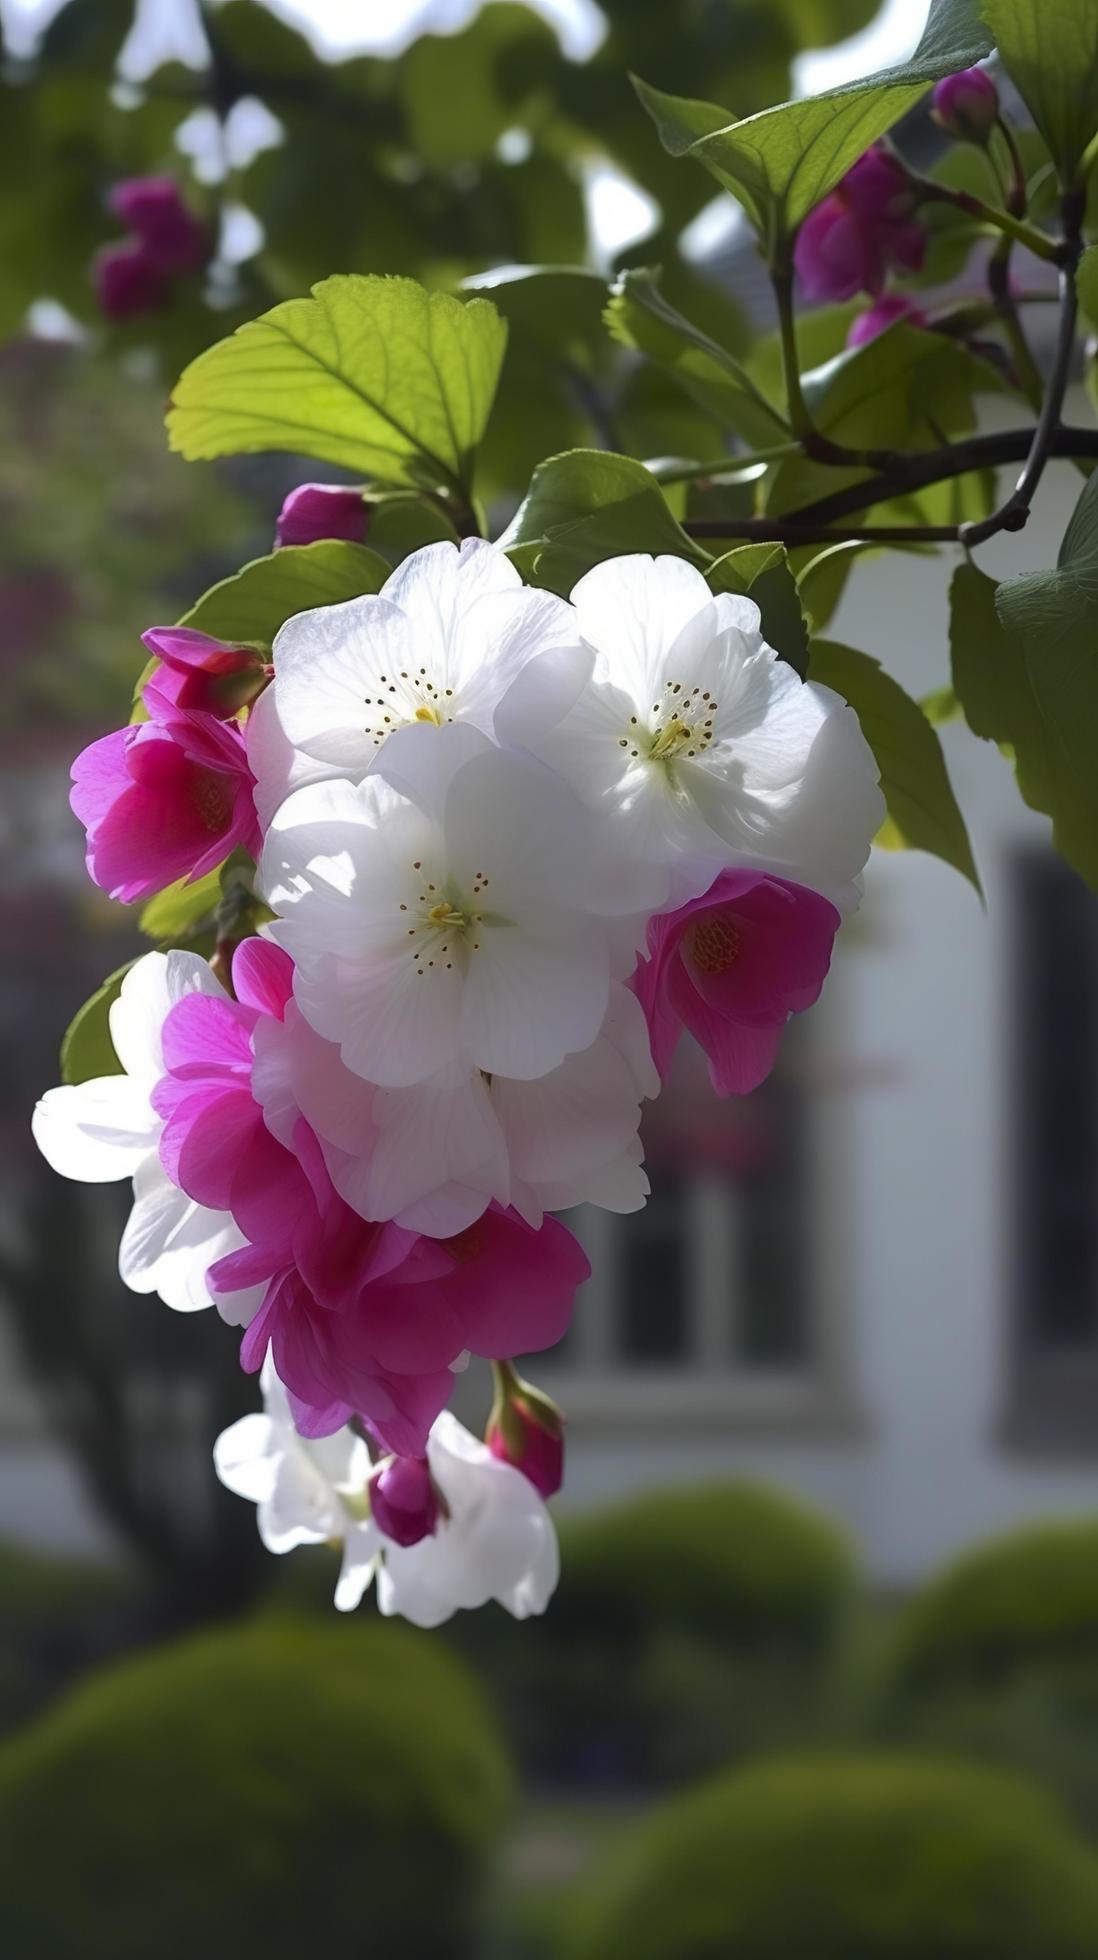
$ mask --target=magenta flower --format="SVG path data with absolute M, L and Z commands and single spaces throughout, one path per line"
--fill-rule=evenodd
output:
M 199 269 L 211 257 L 211 238 L 207 228 L 185 203 L 175 180 L 164 175 L 123 180 L 112 187 L 108 202 L 111 210 L 138 242 L 148 262 L 162 275 L 174 277 Z
M 164 306 L 168 296 L 168 285 L 162 270 L 139 242 L 128 240 L 104 247 L 93 260 L 92 278 L 98 304 L 105 317 L 114 323 L 121 323 Z
M 985 145 L 999 115 L 999 97 L 994 81 L 982 68 L 973 67 L 943 78 L 935 87 L 932 96 L 932 115 L 942 128 L 957 140 Z
M 863 290 L 876 295 L 882 290 L 890 267 L 916 272 L 925 259 L 927 233 L 914 216 L 917 198 L 902 162 L 879 146 L 874 146 L 859 159 L 832 193 L 810 212 L 798 232 L 793 260 L 806 297 L 814 301 L 841 301 Z
M 143 643 L 164 665 L 152 678 L 163 696 L 168 693 L 177 708 L 202 710 L 225 720 L 234 716 L 242 706 L 251 704 L 272 677 L 273 667 L 254 649 L 232 645 L 190 627 L 151 627 L 142 636 Z
M 314 1132 L 301 1116 L 282 1110 L 292 1149 L 271 1133 L 251 1084 L 257 1036 L 268 1076 L 275 1069 L 293 971 L 288 957 L 270 943 L 251 938 L 237 948 L 232 971 L 236 1000 L 193 994 L 172 1008 L 161 1035 L 166 1074 L 153 1094 L 154 1107 L 165 1120 L 159 1155 L 169 1178 L 198 1203 L 231 1213 L 247 1245 L 211 1267 L 210 1282 L 219 1297 L 260 1286 L 262 1299 L 244 1334 L 240 1358 L 250 1372 L 261 1366 L 269 1345 L 279 1377 L 312 1415 L 305 1433 L 329 1433 L 355 1413 L 367 1418 L 387 1449 L 401 1456 L 422 1456 L 430 1424 L 450 1397 L 453 1365 L 465 1350 L 484 1356 L 552 1346 L 568 1326 L 575 1291 L 590 1271 L 573 1236 L 551 1218 L 536 1229 L 495 1205 L 469 1229 L 447 1240 L 428 1239 L 392 1224 L 365 1222 L 337 1195 Z
M 370 1503 L 372 1516 L 384 1536 L 398 1545 L 407 1547 L 418 1543 L 433 1534 L 440 1519 L 441 1509 L 426 1457 L 396 1456 L 383 1463 L 370 1482 Z
M 179 878 L 195 879 L 216 868 L 238 847 L 258 855 L 261 839 L 242 727 L 209 713 L 180 707 L 170 686 L 160 687 L 154 675 L 143 690 L 151 720 L 108 734 L 81 751 L 72 767 L 71 807 L 87 830 L 86 866 L 93 881 L 114 898 L 128 903 L 151 896 Z
M 308 482 L 291 491 L 284 501 L 277 520 L 276 541 L 278 545 L 306 545 L 316 541 L 333 539 L 362 543 L 366 537 L 369 513 L 361 491 L 343 486 Z
M 846 341 L 847 348 L 854 348 L 865 344 L 902 319 L 915 326 L 924 326 L 926 319 L 925 313 L 906 296 L 897 292 L 886 292 L 879 297 L 870 308 L 858 315 L 851 324 Z
M 787 1018 L 815 1003 L 827 973 L 840 916 L 833 905 L 817 893 L 778 877 L 745 870 L 723 871 L 707 891 L 675 912 L 652 919 L 647 928 L 648 955 L 638 963 L 632 984 L 648 1021 L 653 1060 L 664 1078 L 683 1028 L 687 1028 L 706 1052 L 712 1084 L 719 1095 L 746 1094 L 764 1080 L 774 1064 Z

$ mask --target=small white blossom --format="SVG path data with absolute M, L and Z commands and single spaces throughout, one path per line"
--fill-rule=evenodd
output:
M 169 1009 L 187 993 L 224 994 L 206 961 L 188 952 L 148 953 L 129 970 L 109 1014 L 110 1035 L 123 1072 L 49 1090 L 37 1103 L 31 1123 L 35 1141 L 54 1171 L 77 1181 L 97 1183 L 132 1177 L 135 1203 L 120 1244 L 119 1269 L 124 1283 L 137 1293 L 158 1293 L 169 1307 L 187 1312 L 212 1304 L 205 1277 L 207 1266 L 244 1243 L 231 1217 L 196 1204 L 167 1179 L 157 1151 L 163 1123 L 150 1104 L 150 1094 L 163 1073 L 161 1033 Z

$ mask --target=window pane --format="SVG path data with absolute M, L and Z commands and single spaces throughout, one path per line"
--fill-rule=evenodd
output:
M 684 1213 L 681 1183 L 664 1175 L 655 1184 L 645 1209 L 622 1221 L 622 1264 L 619 1309 L 619 1354 L 625 1362 L 635 1364 L 681 1362 L 688 1356 L 690 1307 L 686 1297 L 686 1269 L 684 1238 Z
M 1098 1336 L 1098 1102 L 1094 1093 L 1098 1053 L 1098 903 L 1066 865 L 1049 853 L 1020 860 L 1013 969 L 1016 976 L 1018 1100 L 1015 1187 L 1019 1242 L 1020 1320 L 1024 1348 L 1046 1351 L 1090 1346 Z
M 807 1194 L 804 1108 L 796 1057 L 796 1030 L 791 1027 L 779 1066 L 753 1096 L 760 1144 L 753 1174 L 743 1187 L 741 1202 L 739 1294 L 736 1310 L 739 1356 L 743 1367 L 767 1368 L 796 1366 L 808 1356 L 809 1334 L 807 1295 Z

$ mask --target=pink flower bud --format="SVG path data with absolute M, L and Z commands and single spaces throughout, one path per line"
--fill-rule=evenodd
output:
M 982 68 L 973 67 L 944 78 L 935 87 L 932 98 L 932 115 L 942 128 L 957 140 L 986 144 L 999 112 L 999 96 L 993 80 Z
M 848 349 L 866 344 L 898 321 L 903 320 L 914 326 L 925 325 L 925 313 L 902 293 L 890 292 L 881 295 L 870 308 L 858 315 L 851 324 L 846 341 Z
M 520 1470 L 545 1499 L 562 1488 L 564 1459 L 563 1416 L 551 1399 L 517 1376 L 507 1364 L 497 1364 L 497 1395 L 484 1437 L 492 1455 Z
M 122 181 L 114 186 L 109 197 L 110 209 L 143 246 L 148 259 L 163 275 L 174 276 L 197 270 L 211 257 L 212 240 L 207 229 L 185 203 L 175 181 L 169 177 L 146 177 Z
M 180 626 L 149 628 L 142 636 L 143 644 L 164 664 L 157 677 L 161 692 L 168 694 L 177 707 L 185 709 L 199 709 L 227 720 L 256 698 L 270 680 L 272 668 L 255 649 L 231 645 L 195 629 Z
M 372 1515 L 383 1535 L 397 1545 L 409 1547 L 432 1535 L 439 1521 L 440 1505 L 426 1458 L 407 1456 L 394 1456 L 385 1461 L 370 1482 L 370 1499 Z
M 308 482 L 291 491 L 284 501 L 277 521 L 276 540 L 278 545 L 305 545 L 316 541 L 335 539 L 361 543 L 365 539 L 369 513 L 360 491 L 343 486 Z
M 92 279 L 100 309 L 109 321 L 121 323 L 159 309 L 167 302 L 168 288 L 162 271 L 139 241 L 129 241 L 108 246 L 98 253 L 93 263 Z

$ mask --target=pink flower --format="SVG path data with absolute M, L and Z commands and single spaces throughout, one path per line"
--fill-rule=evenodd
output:
M 92 280 L 100 309 L 108 320 L 118 324 L 161 308 L 168 298 L 168 285 L 162 270 L 140 242 L 128 240 L 104 247 L 95 257 L 92 267 Z
M 236 847 L 257 855 L 261 842 L 242 727 L 212 714 L 179 706 L 172 683 L 153 675 L 143 693 L 152 719 L 109 734 L 85 748 L 73 763 L 70 805 L 87 830 L 87 867 L 92 880 L 113 897 L 127 903 L 150 896 L 179 878 L 195 879 L 218 867 Z
M 744 870 L 722 871 L 708 891 L 673 913 L 652 919 L 647 928 L 648 954 L 639 964 L 631 982 L 648 1020 L 653 1059 L 662 1077 L 666 1075 L 683 1026 L 693 1034 L 708 1056 L 711 1080 L 718 1095 L 746 1094 L 764 1080 L 773 1065 L 788 1016 L 812 1006 L 822 989 L 840 916 L 832 904 L 813 891 L 777 877 Z
M 932 115 L 942 128 L 957 140 L 985 145 L 999 115 L 999 97 L 994 81 L 982 68 L 973 67 L 943 78 L 935 86 L 932 97 Z
M 184 202 L 177 183 L 170 177 L 152 176 L 125 180 L 113 185 L 108 201 L 110 209 L 139 243 L 149 263 L 163 275 L 176 276 L 198 269 L 211 257 L 211 237 L 206 227 Z
M 262 1299 L 243 1336 L 242 1361 L 247 1370 L 260 1368 L 269 1344 L 277 1372 L 293 1396 L 313 1412 L 304 1433 L 329 1433 L 355 1412 L 368 1419 L 388 1449 L 399 1455 L 422 1455 L 431 1423 L 450 1395 L 453 1365 L 466 1350 L 482 1355 L 541 1348 L 557 1342 L 568 1324 L 574 1293 L 590 1270 L 573 1236 L 551 1219 L 537 1230 L 495 1205 L 477 1223 L 449 1240 L 428 1239 L 387 1222 L 365 1222 L 337 1195 L 316 1138 L 303 1117 L 290 1115 L 292 1150 L 271 1133 L 253 1091 L 254 1033 L 263 1023 L 266 1068 L 277 1067 L 277 1036 L 291 989 L 293 968 L 287 956 L 268 942 L 250 939 L 237 948 L 232 969 L 236 1001 L 201 996 L 209 1012 L 194 1011 L 199 995 L 178 1003 L 163 1025 L 164 1076 L 152 1098 L 165 1123 L 159 1149 L 167 1176 L 197 1202 L 230 1212 L 248 1244 L 211 1267 L 210 1282 L 218 1296 L 261 1286 Z
M 833 192 L 811 211 L 798 232 L 793 258 L 806 298 L 817 301 L 848 299 L 861 290 L 880 293 L 890 266 L 913 272 L 923 265 L 928 234 L 914 216 L 917 199 L 903 164 L 880 146 L 874 146 L 859 159 Z
M 886 292 L 877 299 L 873 305 L 854 319 L 847 334 L 846 346 L 851 349 L 865 344 L 902 319 L 914 326 L 924 326 L 926 319 L 925 313 L 902 293 Z
M 398 1545 L 407 1547 L 418 1543 L 433 1534 L 442 1513 L 426 1457 L 396 1456 L 381 1465 L 370 1482 L 370 1505 L 373 1518 L 383 1535 Z
M 319 540 L 334 539 L 361 543 L 365 540 L 369 513 L 361 491 L 343 486 L 308 482 L 291 491 L 284 501 L 277 520 L 276 539 L 278 545 L 305 545 Z
M 143 643 L 170 672 L 158 671 L 153 678 L 162 695 L 169 693 L 175 706 L 186 709 L 200 709 L 224 719 L 232 718 L 242 706 L 250 704 L 269 682 L 273 669 L 254 649 L 229 644 L 195 629 L 178 626 L 149 628 L 142 636 Z

